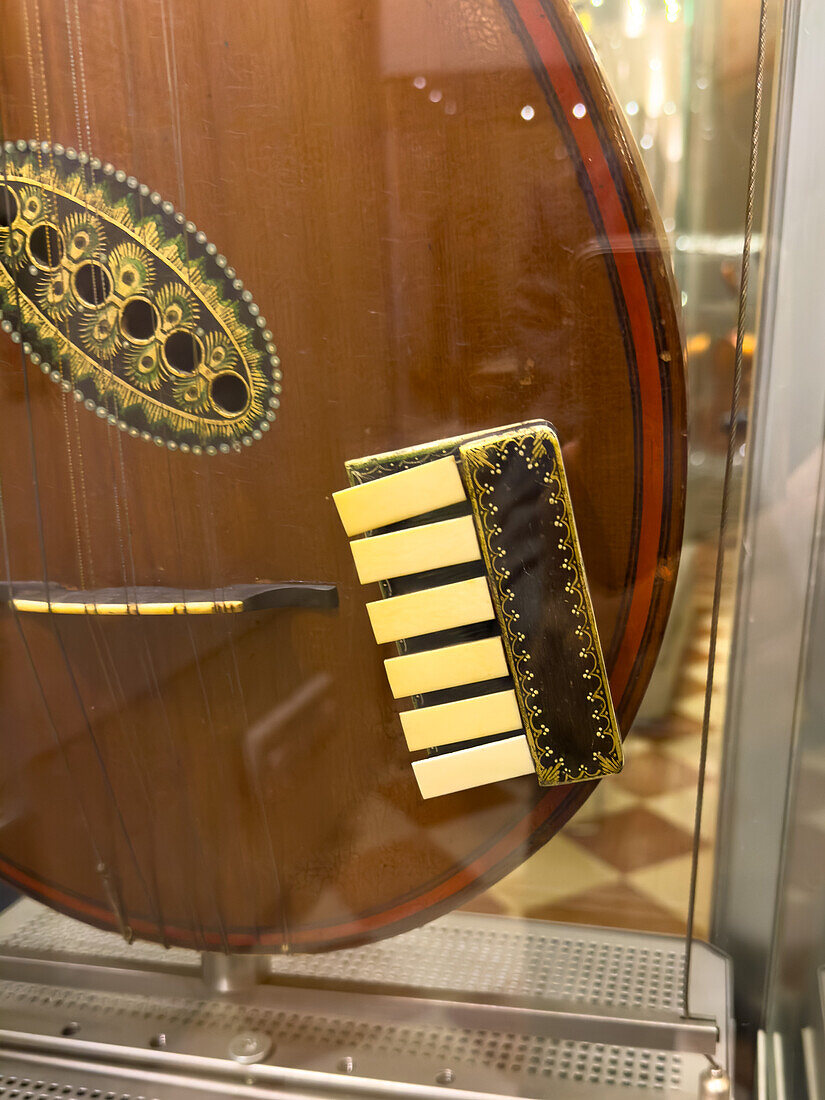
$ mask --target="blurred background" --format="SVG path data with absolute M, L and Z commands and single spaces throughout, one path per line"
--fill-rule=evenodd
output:
M 562 832 L 547 847 L 469 906 L 475 910 L 678 933 L 685 929 L 718 530 L 733 374 L 760 0 L 577 0 L 574 6 L 638 146 L 663 221 L 681 302 L 687 355 L 689 456 L 687 512 L 678 586 L 666 637 L 654 676 L 627 742 L 625 772 L 603 784 Z M 708 935 L 722 732 L 735 587 L 742 475 L 747 438 L 757 295 L 753 292 L 745 343 L 742 412 L 739 416 L 712 709 L 697 902 L 697 935 Z M 752 286 L 757 287 L 764 237 L 760 232 L 765 178 L 759 179 L 752 251 Z M 766 59 L 765 116 L 769 114 L 777 33 L 770 27 Z

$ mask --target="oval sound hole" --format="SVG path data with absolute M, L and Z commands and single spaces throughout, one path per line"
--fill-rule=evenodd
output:
M 126 335 L 137 341 L 145 341 L 151 339 L 154 334 L 157 320 L 156 310 L 150 302 L 144 299 L 135 299 L 126 303 L 123 309 L 121 319 L 121 327 Z
M 18 213 L 18 206 L 17 201 L 13 193 L 8 188 L 0 188 L 0 228 L 7 228 L 12 225 Z
M 198 367 L 200 360 L 200 346 L 197 340 L 189 331 L 179 330 L 170 334 L 165 341 L 164 349 L 167 362 L 172 369 L 180 373 L 193 373 Z
M 246 407 L 248 399 L 248 387 L 244 379 L 234 372 L 227 372 L 217 376 L 213 381 L 211 390 L 212 400 L 219 409 L 228 414 L 238 414 Z
M 86 262 L 78 270 L 75 277 L 76 294 L 88 305 L 97 306 L 104 302 L 111 291 L 111 279 L 107 271 L 101 264 L 94 262 Z
M 58 267 L 63 256 L 63 241 L 57 229 L 50 225 L 39 225 L 32 232 L 29 244 L 30 253 L 35 263 L 45 268 L 52 269 Z

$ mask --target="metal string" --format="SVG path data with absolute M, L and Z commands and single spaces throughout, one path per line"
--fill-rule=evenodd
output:
M 760 9 L 750 148 L 743 248 L 738 311 L 734 371 L 717 549 L 709 644 L 708 667 L 705 691 L 691 867 L 689 899 L 685 944 L 685 964 L 682 998 L 683 1015 L 690 1016 L 690 981 L 694 935 L 695 914 L 702 817 L 718 631 L 731 481 L 737 442 L 737 426 L 740 403 L 744 344 L 750 276 L 750 263 L 764 78 L 767 30 L 767 0 L 761 0 Z
M 190 834 L 200 866 L 208 868 L 204 844 L 202 839 L 203 829 L 202 823 L 190 800 L 185 771 L 164 698 L 151 648 L 145 633 L 141 631 L 141 639 L 143 647 L 143 666 L 149 677 L 153 691 L 162 712 L 164 729 L 169 751 L 180 779 L 181 797 L 184 803 L 184 816 L 189 826 Z M 129 105 L 132 111 L 134 96 L 127 44 L 128 40 L 123 0 L 119 0 L 120 27 L 124 56 L 124 67 Z M 207 880 L 215 911 L 218 929 L 224 951 L 228 952 L 229 946 L 225 923 L 220 907 L 214 879 L 208 871 Z M 200 940 L 205 949 L 209 946 L 198 911 L 195 916 L 200 927 Z M 178 538 L 177 544 L 180 569 L 184 568 L 182 549 Z M 137 166 L 137 155 L 133 144 L 133 159 Z M 176 523 L 177 519 L 173 496 L 172 503 Z M 137 200 L 142 207 L 142 197 L 137 196 Z M 191 865 L 188 869 L 190 875 L 194 872 Z M 190 891 L 189 898 L 194 897 L 194 891 Z M 166 466 L 171 479 L 171 470 Z M 190 642 L 194 643 L 190 632 Z M 123 467 L 124 480 L 126 475 Z
M 275 847 L 271 827 L 267 813 L 260 775 L 256 769 L 252 767 L 244 754 L 248 777 L 264 833 L 264 838 L 274 884 L 277 893 L 283 942 L 282 949 L 287 951 L 289 942 L 289 931 L 281 885 L 281 879 L 275 852 Z M 251 728 L 249 715 L 235 639 L 234 626 L 234 614 L 221 615 L 225 627 L 225 631 L 231 663 L 231 668 L 228 678 L 239 703 L 243 729 L 245 738 Z M 207 475 L 205 483 L 207 514 L 213 515 L 213 502 L 211 478 Z M 256 922 L 256 929 L 260 937 L 260 929 Z
M 182 130 L 174 23 L 167 9 L 166 0 L 161 0 L 161 21 L 164 43 L 164 51 L 173 125 L 172 129 L 181 208 L 186 207 L 186 196 L 181 134 Z M 229 614 L 226 624 L 230 647 L 236 688 L 244 721 L 244 729 L 248 728 L 246 700 L 234 643 L 233 625 Z M 195 656 L 197 674 L 200 681 L 216 754 L 218 748 L 211 706 L 209 702 L 198 652 L 191 626 L 187 621 L 191 645 Z M 205 540 L 213 582 L 213 597 L 217 603 L 218 591 L 215 580 L 218 574 L 217 551 L 213 527 L 207 527 Z M 252 897 L 252 888 L 256 880 L 254 870 L 250 871 L 249 854 L 243 845 L 243 867 L 248 896 Z M 212 514 L 212 469 L 208 464 L 203 468 L 207 497 L 207 516 Z M 180 550 L 180 536 L 174 504 L 171 464 L 167 453 L 167 458 L 176 534 Z M 187 281 L 191 283 L 190 267 L 191 263 L 188 235 L 184 234 L 186 257 Z M 269 836 L 269 850 L 274 862 L 274 850 Z M 278 881 L 277 866 L 273 866 L 277 885 Z M 236 814 L 236 821 L 240 829 L 240 817 Z M 256 931 L 260 937 L 260 929 L 256 920 Z M 222 599 L 226 591 L 221 587 Z
M 36 447 L 29 385 L 24 352 L 21 342 L 21 376 L 23 381 L 31 464 L 37 540 L 43 568 L 44 584 L 48 596 L 50 585 L 45 548 L 44 530 L 36 455 Z M 113 871 L 99 855 L 99 849 L 90 833 L 90 838 L 96 855 L 97 869 L 102 876 L 107 893 L 124 936 L 130 937 L 128 918 L 113 879 Z M 52 628 L 78 704 L 107 788 L 117 812 L 117 808 L 99 752 L 99 747 L 93 733 L 61 636 L 52 623 Z M 50 722 L 54 726 L 52 715 L 26 638 L 15 612 L 15 616 L 27 656 L 38 685 L 38 689 Z M 120 823 L 137 868 L 139 878 L 145 891 L 145 885 L 125 828 L 121 818 Z M 22 317 L 19 288 L 15 277 L 15 293 L 18 318 Z M 88 820 L 77 788 L 75 794 L 85 819 Z M 55 725 L 54 730 L 61 753 L 66 754 Z M 4 147 L 3 158 L 3 180 L 8 180 Z M 7 540 L 7 527 L 4 513 L 3 518 L 3 538 Z
M 79 793 L 81 789 L 70 763 L 68 755 L 60 735 L 41 680 L 16 606 L 12 603 L 12 612 L 17 630 L 47 719 L 48 726 L 66 772 L 70 786 L 74 788 L 76 800 L 93 855 L 95 870 L 101 877 L 107 899 L 114 913 L 123 939 L 131 940 L 132 934 L 116 882 L 97 844 L 85 804 Z M 0 480 L 0 534 L 2 538 L 4 562 L 10 590 L 13 584 L 1 479 Z
M 82 697 L 79 687 L 58 623 L 50 615 L 50 624 L 77 703 L 112 807 L 119 826 L 123 833 L 130 856 L 135 865 L 138 879 L 151 908 L 153 900 L 141 869 L 109 776 L 100 747 Z M 31 397 L 25 359 L 22 355 L 21 362 L 27 413 L 29 441 L 31 455 L 38 541 L 43 564 L 44 582 L 49 600 L 50 584 L 45 544 L 45 533 L 37 467 L 36 446 Z M 28 4 L 24 1 L 23 9 L 35 121 L 39 130 L 39 120 L 37 108 L 37 82 L 34 75 Z M 36 29 L 41 52 L 43 92 L 46 97 L 45 68 L 43 64 L 42 39 L 38 2 L 35 0 Z M 114 907 L 122 931 L 129 937 L 128 917 L 124 917 L 122 904 L 115 902 Z M 116 892 L 112 886 L 111 872 L 103 865 L 104 884 L 111 899 Z M 15 280 L 18 315 L 21 318 L 19 287 Z M 38 166 L 42 172 L 42 159 L 38 159 Z M 47 97 L 43 106 L 48 110 Z
M 75 110 L 78 132 L 78 146 L 84 144 L 81 129 L 81 117 L 85 120 L 86 142 L 91 153 L 91 128 L 85 77 L 85 65 L 83 59 L 82 32 L 77 3 L 74 4 L 75 33 L 72 32 L 72 17 L 67 0 L 63 0 L 65 11 Z M 145 651 L 141 662 L 150 684 L 150 692 L 156 697 L 161 709 L 163 725 L 171 744 L 171 726 L 165 702 L 160 691 L 151 651 L 142 629 L 138 633 Z M 117 438 L 120 483 L 127 533 L 126 546 L 131 570 L 132 586 L 136 590 L 136 575 L 128 503 L 125 463 L 121 438 L 118 431 Z M 128 705 L 116 663 L 106 640 L 105 630 L 101 630 L 95 622 L 107 654 L 113 677 L 123 704 L 116 709 L 122 714 L 128 710 Z M 150 786 L 146 779 L 146 770 L 138 760 L 133 747 L 133 739 L 126 736 L 126 740 L 134 766 L 140 777 L 142 791 L 147 807 L 151 812 Z M 197 922 L 196 911 L 192 901 L 194 894 L 191 889 L 186 895 L 190 910 L 189 921 L 193 942 L 197 942 L 198 936 L 195 926 Z M 114 465 L 110 438 L 109 443 L 110 464 L 116 495 L 118 491 L 118 473 Z M 128 582 L 125 572 L 124 556 L 121 551 L 124 587 L 128 603 Z M 76 72 L 79 67 L 83 103 L 82 116 Z M 77 44 L 80 65 L 76 66 L 73 45 L 73 37 Z M 122 547 L 123 544 L 119 510 L 116 515 Z M 159 929 L 164 945 L 168 941 L 164 929 Z M 110 369 L 107 399 L 111 392 L 112 374 Z M 182 797 L 186 798 L 185 784 L 181 783 Z M 201 942 L 205 942 L 202 926 L 199 931 Z M 82 460 L 82 447 L 78 439 L 79 451 Z M 115 396 L 111 394 L 115 410 L 116 406 Z M 103 661 L 97 644 L 98 658 Z M 193 872 L 190 864 L 188 870 L 190 877 Z M 157 879 L 155 870 L 155 884 L 158 895 Z M 136 591 L 133 603 L 137 604 Z M 177 764 L 180 773 L 179 758 Z
M 12 610 L 17 631 L 45 713 L 50 731 L 72 786 L 92 851 L 96 872 L 101 876 L 106 894 L 122 933 L 128 938 L 129 931 L 126 917 L 113 874 L 103 856 L 95 838 L 90 819 L 80 792 L 81 788 L 73 771 L 33 658 L 30 646 L 15 606 L 12 599 Z M 2 497 L 2 486 L 0 482 L 0 535 L 2 539 L 4 560 L 10 593 L 13 597 L 14 585 L 5 508 Z M 34 122 L 39 131 L 39 120 L 35 87 L 31 66 L 32 60 L 28 12 L 24 7 L 24 25 L 30 74 L 32 81 Z M 0 109 L 0 154 L 2 158 L 2 178 L 8 188 L 8 172 L 5 143 L 6 137 L 3 115 Z M 21 372 L 27 397 L 26 403 L 31 430 L 31 413 L 28 398 L 28 381 L 24 350 L 21 337 Z M 39 488 L 36 468 L 33 464 L 33 485 L 38 506 L 37 525 L 42 530 L 42 518 L 39 514 Z M 43 541 L 40 537 L 39 542 L 43 559 L 44 577 L 48 600 L 49 584 Z M 15 294 L 18 320 L 21 316 L 19 289 L 15 273 Z
M 79 787 L 70 766 L 39 676 L 28 641 L 17 613 L 14 607 L 15 622 L 55 740 L 68 772 L 89 837 L 95 858 L 96 869 L 102 876 L 106 893 L 122 931 L 126 934 L 126 920 L 117 890 L 113 885 L 112 872 L 103 859 L 92 832 L 89 818 L 79 792 Z M 36 130 L 40 130 L 28 10 L 24 0 L 23 10 L 27 60 L 32 91 L 32 109 Z M 48 602 L 50 586 L 45 554 L 45 545 L 42 536 L 42 515 L 40 510 L 39 487 L 36 466 L 33 462 L 32 477 L 36 505 L 36 523 L 44 575 L 44 582 Z M 29 425 L 30 447 L 33 442 L 33 436 L 24 346 L 21 339 L 21 376 L 23 381 Z M 13 595 L 13 580 L 8 543 L 6 519 L 4 509 L 2 515 L 2 530 L 10 591 Z M 3 178 L 8 188 L 8 171 L 5 144 L 5 126 L 0 115 L 0 146 L 3 163 Z M 22 316 L 19 287 L 15 269 L 14 284 L 18 322 Z M 38 162 L 42 172 L 42 160 L 38 149 Z
M 184 816 L 190 827 L 190 835 L 199 854 L 200 862 L 203 863 L 203 852 L 198 830 L 192 827 L 192 814 L 189 806 L 185 775 L 175 741 L 166 703 L 161 691 L 152 652 L 145 632 L 142 628 L 138 633 L 142 647 L 141 662 L 144 673 L 148 679 L 151 691 L 156 700 L 162 714 L 162 725 L 176 771 L 180 779 L 181 799 L 184 804 Z M 186 893 L 189 910 L 189 919 L 193 942 L 197 943 L 199 939 L 203 948 L 207 947 L 205 933 L 194 900 L 195 895 L 193 885 Z M 121 442 L 119 438 L 120 469 L 125 498 L 126 492 L 126 469 Z M 127 87 L 127 97 L 131 108 L 132 92 L 129 65 L 124 65 Z M 119 9 L 122 39 L 126 43 L 122 2 Z M 194 871 L 193 864 L 187 860 L 187 873 L 192 884 Z M 219 914 L 222 938 L 226 942 Z M 133 580 L 134 576 L 134 563 L 132 558 Z
M 152 811 L 151 787 L 135 744 L 142 741 L 136 728 L 130 732 L 126 727 L 125 716 L 129 710 L 125 692 L 105 629 L 90 615 L 86 619 L 121 732 L 121 738 L 128 752 L 150 820 L 152 833 L 150 865 L 154 894 L 154 907 L 159 937 L 165 946 L 168 942 L 157 874 L 156 841 L 154 834 L 155 815 Z M 91 214 L 88 198 L 89 188 L 94 185 L 94 163 L 92 159 L 92 130 L 87 91 L 82 31 L 77 0 L 73 6 L 74 27 L 68 0 L 64 0 L 64 6 L 72 87 L 79 149 L 85 144 L 88 158 L 88 175 L 84 199 L 87 212 Z M 125 478 L 120 484 L 112 446 L 112 433 L 114 429 L 122 469 L 123 463 L 120 433 L 107 417 L 107 446 L 113 490 L 113 507 L 120 557 L 125 603 L 129 604 L 127 558 L 131 573 L 133 592 L 136 586 L 133 545 Z M 110 417 L 118 420 L 117 398 L 113 390 L 113 371 L 110 365 L 107 371 L 107 383 L 102 403 L 110 408 Z M 92 279 L 92 294 L 95 308 L 97 304 L 97 283 Z M 82 445 L 78 423 L 76 419 L 78 451 L 82 454 Z
M 110 778 L 90 720 L 84 704 L 62 635 L 59 621 L 52 619 L 52 626 L 64 657 L 74 690 L 84 714 L 84 720 L 92 739 L 95 753 L 100 762 L 106 788 L 125 837 L 156 924 L 164 942 L 163 920 L 157 891 L 156 868 L 151 868 L 155 888 L 153 896 L 145 880 Z M 48 98 L 39 4 L 39 0 L 34 0 L 35 26 L 38 45 L 46 126 L 50 136 L 51 125 L 49 115 Z M 109 691 L 114 712 L 123 731 L 123 711 L 112 687 L 112 682 L 100 651 L 100 642 L 95 634 L 97 626 L 88 616 L 86 621 Z M 70 58 L 72 66 L 72 79 L 74 88 L 74 55 L 70 45 Z M 108 653 L 109 647 L 104 635 L 102 644 Z M 126 738 L 132 756 L 130 739 Z M 85 499 L 85 479 L 82 488 Z M 109 652 L 110 661 L 114 669 L 114 663 Z M 54 158 L 52 153 L 52 167 L 54 170 Z M 78 430 L 78 447 L 81 448 Z M 97 290 L 93 285 L 93 293 Z
M 85 149 L 87 161 L 83 174 L 85 182 L 84 203 L 87 213 L 91 216 L 88 194 L 94 183 L 91 122 L 86 86 L 85 67 L 79 11 L 75 0 L 73 16 L 70 10 L 69 0 L 64 0 L 64 7 L 73 98 L 78 138 L 78 149 Z M 135 585 L 135 572 L 126 494 L 122 492 L 115 469 L 111 440 L 113 426 L 107 420 L 107 438 L 113 488 L 113 505 L 118 541 L 124 590 L 124 601 L 129 604 L 127 560 L 127 542 L 133 589 Z M 107 405 L 111 402 L 111 414 L 117 419 L 118 412 L 115 395 L 112 390 L 113 370 L 102 365 L 107 374 L 107 386 L 103 396 L 103 404 Z M 92 279 L 93 308 L 97 308 L 97 282 Z M 123 534 L 124 518 L 122 510 L 125 514 L 127 538 Z M 117 433 L 118 445 L 122 441 Z M 74 32 L 71 26 L 74 19 Z
M 190 620 L 185 610 L 185 562 L 175 493 L 170 450 L 165 448 L 166 475 L 168 481 L 175 540 L 182 586 L 184 607 L 184 622 L 202 699 L 212 750 L 217 760 L 219 744 L 199 651 Z M 168 87 L 173 126 L 173 138 L 176 156 L 181 208 L 185 207 L 185 191 L 183 183 L 181 142 L 179 136 L 180 117 L 178 108 L 177 75 L 175 70 L 173 84 L 170 77 L 169 50 L 167 39 L 167 16 L 165 6 L 161 1 L 161 14 Z M 217 873 L 212 880 L 213 899 L 217 915 L 224 953 L 229 953 L 229 944 L 225 920 L 221 911 L 218 885 L 219 877 Z M 184 233 L 183 237 L 186 256 L 186 283 L 191 286 L 188 236 Z M 213 600 L 217 603 L 217 593 L 213 588 Z
M 289 944 L 289 932 L 273 836 L 259 775 L 255 773 L 248 776 L 252 788 L 264 834 L 274 883 L 278 899 L 284 950 Z M 226 615 L 223 620 L 231 661 L 232 675 L 228 678 L 240 705 L 244 734 L 250 730 L 250 722 L 245 691 L 236 644 L 234 616 Z M 181 195 L 181 204 L 185 204 L 180 114 L 174 28 L 174 21 L 170 18 L 168 22 L 170 43 L 166 54 L 168 75 L 173 82 L 176 123 L 174 131 Z M 205 480 L 208 515 L 213 515 L 212 467 L 208 464 L 205 468 Z M 207 541 L 214 578 L 216 571 L 217 548 L 213 528 Z M 189 242 L 186 238 L 187 272 L 189 269 Z M 166 0 L 162 0 L 165 28 L 166 24 Z M 225 599 L 225 589 L 221 587 L 221 599 Z M 255 881 L 254 867 L 251 877 Z M 168 62 L 171 55 L 171 68 Z
M 69 428 L 66 400 L 62 400 L 64 433 L 66 440 L 71 492 L 75 520 L 78 560 L 81 576 L 81 585 L 85 585 L 85 575 L 77 509 L 71 434 Z M 35 28 L 40 72 L 40 79 L 46 135 L 52 136 L 41 22 L 39 0 L 34 1 Z M 112 707 L 122 731 L 124 727 L 123 722 L 124 708 L 120 706 L 112 685 L 112 678 L 105 664 L 99 640 L 96 635 L 96 628 L 91 619 L 86 619 L 87 624 L 112 702 Z M 27 9 L 25 19 L 28 59 L 32 89 L 33 109 L 37 131 L 40 133 L 37 102 L 37 85 L 33 70 L 33 56 Z M 55 221 L 59 222 L 56 200 L 44 191 L 44 206 L 51 203 Z M 156 871 L 153 866 L 154 894 L 154 905 L 156 912 L 160 914 L 157 885 Z M 38 168 L 42 177 L 43 167 L 42 146 L 37 149 Z M 53 146 L 49 142 L 51 165 L 53 173 L 55 168 Z M 60 625 L 56 621 L 51 624 L 56 634 L 60 632 Z M 86 497 L 85 476 L 81 487 L 85 504 Z M 70 57 L 74 82 L 74 57 L 70 50 Z M 82 467 L 82 451 L 78 434 L 78 447 L 81 453 Z M 108 646 L 104 636 L 103 643 L 108 653 Z M 47 248 L 50 254 L 50 241 L 47 241 Z M 68 330 L 63 335 L 68 341 Z M 89 548 L 91 551 L 91 541 L 89 537 Z M 87 520 L 89 510 L 86 505 Z
M 40 82 L 45 130 L 40 129 L 37 95 L 37 84 L 34 73 L 34 62 L 27 10 L 25 16 L 27 55 L 32 91 L 32 105 L 37 136 L 44 135 L 49 139 L 50 158 L 52 171 L 55 167 L 52 140 L 53 136 L 50 112 L 39 4 L 36 0 L 34 7 Z M 85 587 L 85 577 L 74 467 L 72 439 L 69 427 L 67 400 L 61 400 L 61 407 L 66 446 L 77 555 L 81 587 Z M 44 190 L 43 196 L 44 206 L 51 205 L 55 222 L 59 222 L 56 198 Z M 42 144 L 37 151 L 38 171 L 43 176 Z M 47 237 L 47 251 L 51 269 L 51 241 Z M 63 336 L 68 340 L 67 326 Z M 85 500 L 85 478 L 82 488 Z M 55 628 L 60 629 L 55 622 Z
M 123 934 L 128 935 L 127 919 L 124 915 L 117 889 L 113 886 L 112 873 L 103 860 L 91 830 L 89 818 L 79 792 L 80 788 L 70 766 L 40 679 L 29 644 L 18 615 L 16 607 L 13 607 L 16 626 L 22 641 L 28 662 L 36 681 L 51 730 L 67 770 L 71 784 L 75 789 L 75 796 L 83 817 L 95 857 L 96 868 L 102 876 L 105 890 Z M 24 2 L 23 11 L 27 58 L 32 94 L 32 110 L 36 133 L 41 133 L 36 83 L 33 65 L 33 56 L 28 8 Z M 13 581 L 4 512 L 3 517 L 3 535 L 10 590 L 13 594 Z M 27 386 L 27 377 L 24 350 L 21 346 L 21 365 L 24 382 Z M 18 319 L 21 315 L 19 291 L 15 274 L 15 288 Z M 2 134 L 3 144 L 4 179 L 7 179 L 5 144 L 5 134 Z M 42 174 L 42 148 L 37 148 L 38 170 Z M 45 571 L 47 599 L 49 601 L 49 584 L 47 571 Z M 43 74 L 43 92 L 46 96 L 45 78 Z M 50 241 L 46 245 L 50 251 Z M 82 569 L 82 554 L 80 563 Z
M 122 739 L 127 743 L 144 798 L 148 804 L 149 799 L 145 777 L 137 767 L 132 743 L 125 726 L 124 717 L 127 711 L 124 694 L 106 636 L 92 617 L 86 617 L 86 623 L 111 701 L 112 711 L 120 728 Z M 69 426 L 68 404 L 72 403 L 79 463 L 81 470 L 81 488 L 87 526 L 87 545 L 91 557 L 91 538 L 88 523 L 88 507 L 80 430 L 77 418 L 76 403 L 67 397 L 61 403 L 69 469 L 70 484 L 74 514 L 81 588 L 85 588 L 85 577 L 75 483 L 73 455 L 73 441 Z M 35 1 L 35 21 L 46 135 L 53 140 L 48 93 L 39 1 Z M 80 123 L 74 51 L 71 38 L 71 27 L 67 11 L 67 33 L 69 37 L 69 56 L 71 71 L 71 80 L 80 137 Z M 160 919 L 159 930 L 162 941 L 166 944 L 156 867 L 153 862 L 151 873 L 154 896 L 154 907 Z M 49 145 L 52 172 L 55 168 L 53 144 L 51 139 Z M 52 196 L 55 221 L 59 222 L 56 198 Z M 42 175 L 42 159 L 38 154 L 38 162 Z M 68 326 L 63 335 L 68 341 Z M 90 132 L 87 111 L 87 132 Z M 55 623 L 56 630 L 61 628 Z
M 72 83 L 79 139 L 79 145 L 86 144 L 90 154 L 92 138 L 83 56 L 82 37 L 78 6 L 75 0 L 74 7 L 75 31 L 72 35 L 72 14 L 69 8 L 68 0 L 64 0 L 67 30 L 70 46 L 69 54 L 73 77 Z M 123 508 L 127 532 L 126 542 L 133 586 L 136 591 L 136 573 L 129 515 L 125 464 L 121 438 L 118 432 L 117 439 L 119 474 L 112 456 L 110 424 L 109 455 L 115 494 L 122 490 Z M 145 631 L 138 632 L 145 651 L 143 661 L 144 671 L 148 670 L 151 687 L 160 704 L 164 728 L 171 740 L 171 726 L 167 708 L 158 684 L 157 675 Z M 149 787 L 146 780 L 145 769 L 137 760 L 132 747 L 132 740 L 126 737 L 136 770 L 139 775 L 146 805 L 150 807 Z M 125 572 L 121 515 L 116 501 L 116 517 L 121 545 L 121 558 L 124 575 L 124 590 L 128 596 L 128 582 Z M 113 656 L 106 645 L 113 674 L 118 684 L 123 704 L 120 711 L 125 711 L 128 706 Z M 72 41 L 73 36 L 76 41 L 79 57 L 80 87 L 83 101 L 82 116 Z M 187 895 L 190 903 L 190 924 L 193 940 L 197 939 L 195 928 L 196 916 L 192 901 L 193 894 L 190 890 Z M 112 372 L 110 368 L 106 399 L 110 397 L 116 410 L 116 396 L 111 392 Z M 85 143 L 81 134 L 81 116 L 85 122 Z M 200 932 L 201 941 L 205 942 L 202 926 Z M 185 784 L 182 784 L 183 796 L 186 797 Z M 167 936 L 162 931 L 162 940 L 166 942 Z
M 74 466 L 72 443 L 69 426 L 68 411 L 68 400 L 62 400 L 61 405 L 68 460 L 71 505 L 74 524 L 79 576 L 81 588 L 85 588 L 85 570 L 84 566 L 80 516 Z M 54 170 L 54 158 L 51 141 L 53 136 L 49 108 L 48 92 L 45 71 L 41 26 L 38 9 L 37 11 L 36 27 L 39 54 L 41 61 L 40 68 L 45 124 L 45 135 L 49 141 L 50 157 Z M 26 12 L 25 27 L 28 65 L 32 90 L 32 105 L 36 134 L 41 135 L 35 80 L 33 69 L 33 58 L 28 17 Z M 56 198 L 44 190 L 43 195 L 44 204 L 52 203 L 55 221 L 58 221 Z M 50 270 L 53 270 L 51 250 L 51 238 L 47 235 L 46 244 Z M 38 167 L 41 177 L 43 172 L 42 145 L 37 150 Z M 85 483 L 82 487 L 85 500 Z M 86 509 L 86 516 L 88 524 L 88 509 Z

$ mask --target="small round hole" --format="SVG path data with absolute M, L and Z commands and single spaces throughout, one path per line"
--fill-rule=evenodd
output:
M 79 267 L 75 276 L 75 287 L 78 296 L 88 305 L 97 306 L 103 303 L 110 294 L 112 285 L 110 275 L 102 265 L 96 262 L 89 261 Z
M 6 188 L 0 188 L 0 228 L 7 228 L 11 226 L 16 218 L 18 213 L 18 206 L 16 198 L 10 189 Z
M 79 1032 L 81 1026 L 76 1022 L 72 1022 L 65 1025 L 61 1030 L 61 1035 L 67 1037 L 73 1036 Z
M 213 402 L 222 412 L 233 415 L 242 411 L 247 405 L 249 392 L 247 384 L 241 376 L 233 372 L 226 372 L 216 376 L 212 382 L 211 393 Z
M 124 305 L 121 316 L 121 327 L 126 335 L 136 341 L 147 341 L 154 336 L 157 320 L 157 314 L 155 308 L 148 300 L 141 298 L 136 298 L 129 301 Z
M 29 248 L 32 259 L 40 267 L 53 270 L 58 267 L 63 256 L 63 240 L 55 227 L 48 224 L 42 224 L 33 229 L 29 242 Z
M 200 345 L 193 334 L 185 330 L 178 330 L 171 333 L 166 339 L 164 346 L 164 351 L 167 363 L 171 368 L 179 373 L 186 374 L 193 373 L 198 367 L 201 356 L 201 350 Z

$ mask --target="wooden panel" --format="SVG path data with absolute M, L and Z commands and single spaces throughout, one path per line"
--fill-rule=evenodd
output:
M 508 690 L 434 706 L 416 708 L 399 714 L 409 750 L 415 751 L 517 730 L 522 724 L 515 692 Z
M 464 516 L 386 534 L 355 540 L 350 544 L 358 575 L 362 584 L 481 559 L 481 554 L 472 517 Z
M 367 609 L 376 639 L 379 644 L 493 619 L 495 615 L 486 578 L 480 577 L 373 602 L 367 604 Z
M 449 456 L 392 475 L 333 493 L 333 498 L 347 535 L 351 537 L 460 502 L 466 497 L 455 459 Z
M 384 661 L 393 696 L 401 698 L 509 675 L 501 639 L 494 637 L 392 658 Z
M 413 768 L 422 796 L 427 799 L 533 773 L 533 764 L 526 738 L 522 735 L 413 762 Z
M 283 392 L 267 398 L 271 428 L 249 446 L 211 457 L 170 451 L 116 430 L 33 366 L 21 369 L 21 347 L 0 331 L 0 469 L 11 579 L 121 589 L 165 584 L 214 591 L 255 578 L 335 584 L 339 609 L 294 609 L 250 616 L 42 616 L 19 632 L 13 612 L 0 615 L 0 752 L 4 774 L 27 808 L 3 824 L 0 875 L 76 917 L 197 950 L 324 951 L 386 936 L 430 919 L 491 884 L 554 834 L 593 788 L 588 784 L 543 791 L 533 779 L 454 794 L 444 810 L 420 799 L 332 492 L 345 486 L 347 459 L 538 417 L 551 417 L 563 444 L 580 539 L 621 726 L 628 729 L 653 667 L 677 573 L 686 472 L 684 376 L 669 265 L 617 113 L 568 0 L 484 4 L 481 23 L 463 0 L 306 4 L 290 0 L 248 0 L 241 20 L 232 4 L 123 4 L 88 0 L 78 5 L 94 155 L 133 176 L 208 236 L 252 293 L 282 361 Z M 5 136 L 77 141 L 78 36 L 61 0 L 3 4 L 0 81 Z M 151 219 L 154 202 L 136 191 L 137 213 Z M 32 432 L 40 491 L 33 492 Z M 90 168 L 95 189 L 108 177 Z M 586 118 L 572 112 L 584 95 Z

